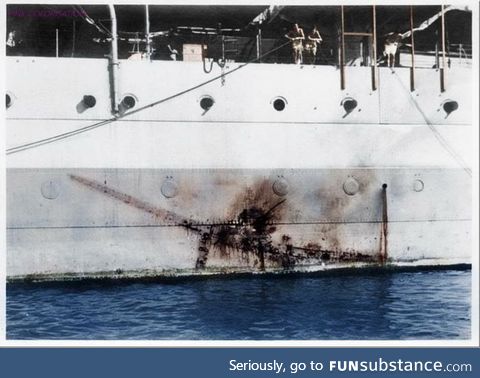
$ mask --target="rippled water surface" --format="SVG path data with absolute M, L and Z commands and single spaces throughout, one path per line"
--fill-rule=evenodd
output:
M 116 283 L 14 284 L 7 285 L 7 338 L 12 339 L 231 339 L 236 340 L 321 339 L 325 340 L 346 339 L 470 339 L 470 320 L 471 270 L 447 270 L 441 271 L 367 273 L 336 276 L 247 277 L 223 279 L 183 280 L 168 282 Z

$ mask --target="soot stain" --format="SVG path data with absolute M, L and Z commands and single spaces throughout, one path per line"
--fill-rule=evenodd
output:
M 248 263 L 253 259 L 255 266 L 262 270 L 269 266 L 289 269 L 298 264 L 321 263 L 374 262 L 376 257 L 356 251 L 347 251 L 339 249 L 340 243 L 332 229 L 332 225 L 324 225 L 325 229 L 321 234 L 328 234 L 329 248 L 323 247 L 319 244 L 311 242 L 303 246 L 295 246 L 290 235 L 282 235 L 280 243 L 273 243 L 272 235 L 277 231 L 277 223 L 282 222 L 287 206 L 287 199 L 281 199 L 272 192 L 272 183 L 268 180 L 263 180 L 239 195 L 232 204 L 229 210 L 231 214 L 235 214 L 231 220 L 219 225 L 211 226 L 209 244 L 212 249 L 219 252 L 220 258 L 230 259 L 234 253 L 240 253 L 241 258 Z M 199 259 L 204 264 L 210 252 L 205 253 L 203 240 L 202 238 Z M 196 264 L 200 267 L 205 265 Z
M 208 249 L 218 250 L 221 258 L 230 258 L 233 253 L 240 253 L 241 258 L 248 263 L 253 260 L 253 264 L 261 270 L 265 269 L 267 262 L 283 266 L 291 265 L 286 248 L 281 249 L 272 242 L 272 234 L 277 230 L 275 223 L 280 222 L 285 211 L 286 199 L 282 199 L 273 193 L 271 181 L 266 179 L 256 183 L 237 196 L 229 208 L 230 220 L 217 225 L 210 226 Z M 206 245 L 203 236 L 200 241 L 199 254 L 196 266 L 200 268 L 204 267 L 211 250 L 205 251 Z
M 230 208 L 230 214 L 236 214 L 231 220 L 209 225 L 202 225 L 173 212 L 157 207 L 125 193 L 119 191 L 97 181 L 74 175 L 70 175 L 71 179 L 96 191 L 143 211 L 152 214 L 155 218 L 173 222 L 177 225 L 184 227 L 187 231 L 199 234 L 198 255 L 196 262 L 196 269 L 205 269 L 212 249 L 218 250 L 222 258 L 230 258 L 233 252 L 240 252 L 242 259 L 249 263 L 253 257 L 254 266 L 258 266 L 260 270 L 265 270 L 266 265 L 289 269 L 301 262 L 375 262 L 377 257 L 358 252 L 341 250 L 337 248 L 339 243 L 331 229 L 332 225 L 327 225 L 323 233 L 330 231 L 329 240 L 333 250 L 324 248 L 316 243 L 309 243 L 302 247 L 293 245 L 290 236 L 283 235 L 279 244 L 275 245 L 271 235 L 277 231 L 276 224 L 281 222 L 286 210 L 287 199 L 282 199 L 273 193 L 271 180 L 263 180 L 257 183 L 237 197 Z M 333 199 L 340 208 L 345 204 Z

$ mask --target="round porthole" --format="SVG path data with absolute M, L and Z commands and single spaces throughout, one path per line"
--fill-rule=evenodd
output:
M 442 107 L 446 114 L 448 115 L 453 112 L 457 110 L 459 106 L 457 101 L 450 100 L 446 100 L 442 103 Z
M 347 97 L 342 100 L 341 104 L 346 112 L 347 114 L 353 111 L 358 105 L 357 101 L 353 98 L 351 97 Z
M 281 177 L 279 177 L 273 184 L 272 188 L 275 194 L 279 196 L 284 196 L 288 194 L 289 190 L 289 186 L 288 182 L 285 178 Z
M 273 108 L 277 111 L 282 111 L 286 108 L 287 102 L 283 97 L 276 97 L 272 102 Z
M 356 194 L 359 190 L 360 186 L 358 182 L 355 178 L 351 177 L 350 177 L 346 179 L 343 185 L 343 189 L 346 194 L 352 196 Z
M 416 179 L 413 184 L 413 189 L 415 192 L 419 192 L 423 191 L 424 187 L 424 184 L 422 180 L 418 179 Z
M 96 99 L 94 96 L 90 95 L 84 95 L 83 97 L 83 101 L 84 105 L 88 108 L 93 108 L 96 104 Z
M 136 98 L 130 95 L 126 95 L 122 100 L 122 105 L 123 105 L 125 109 L 130 109 L 136 106 Z
M 55 199 L 59 196 L 61 187 L 59 182 L 55 180 L 49 180 L 44 182 L 43 182 L 41 186 L 41 193 L 44 198 L 51 200 Z
M 6 107 L 7 109 L 11 107 L 12 106 L 14 101 L 14 97 L 11 93 L 7 92 L 5 97 L 6 101 Z
M 167 198 L 171 198 L 175 197 L 178 193 L 178 186 L 174 180 L 170 178 L 167 178 L 163 183 L 161 187 L 161 193 Z
M 204 111 L 208 111 L 214 104 L 215 103 L 214 99 L 210 96 L 203 96 L 200 100 L 200 106 Z

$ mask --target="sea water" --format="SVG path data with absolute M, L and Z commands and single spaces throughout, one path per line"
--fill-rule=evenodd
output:
M 455 270 L 436 270 L 405 272 L 364 272 L 359 274 L 286 276 L 257 276 L 205 279 L 186 279 L 163 282 L 88 282 L 41 284 L 7 284 L 7 339 L 78 339 L 207 340 L 334 340 L 469 339 L 471 335 L 471 269 Z

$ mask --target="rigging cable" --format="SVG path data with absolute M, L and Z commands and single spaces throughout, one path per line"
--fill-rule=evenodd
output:
M 195 90 L 211 83 L 215 81 L 220 80 L 226 76 L 231 74 L 267 56 L 289 44 L 290 40 L 283 44 L 270 50 L 261 56 L 246 62 L 227 72 L 223 73 L 201 83 L 172 95 L 156 101 L 134 110 L 102 121 L 97 123 L 74 130 L 43 139 L 13 147 L 6 150 L 6 154 L 9 155 L 34 148 L 68 138 L 109 124 L 126 117 L 161 104 Z
M 83 19 L 89 24 L 94 26 L 97 30 L 103 34 L 110 36 L 111 36 L 111 34 L 109 30 L 108 30 L 104 27 L 97 24 L 86 12 L 80 5 L 73 5 L 72 7 L 78 12 L 79 12 Z
M 406 88 L 400 78 L 393 69 L 392 71 L 399 82 L 401 86 L 408 94 L 411 101 L 424 120 L 426 124 L 433 134 L 439 143 L 456 161 L 465 172 L 472 178 L 472 171 L 466 163 L 458 153 L 450 146 L 448 142 L 440 133 L 430 121 L 416 100 L 416 99 L 411 96 L 409 89 Z

